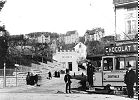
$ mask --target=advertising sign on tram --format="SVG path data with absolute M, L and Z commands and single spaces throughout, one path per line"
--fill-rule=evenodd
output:
M 111 53 L 123 53 L 128 52 L 126 53 L 131 52 L 138 52 L 138 44 L 136 43 L 132 44 L 126 44 L 118 46 L 113 46 L 105 47 L 105 53 L 108 53 L 106 54 Z
M 124 77 L 125 73 L 121 72 L 117 72 L 119 73 L 115 72 L 111 73 L 113 72 L 104 72 L 103 75 L 103 81 L 123 81 L 124 79 Z

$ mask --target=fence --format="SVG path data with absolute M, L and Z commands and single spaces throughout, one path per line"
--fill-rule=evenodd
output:
M 5 86 L 8 87 L 17 86 L 21 86 L 26 85 L 26 78 L 27 72 L 32 72 L 32 71 L 36 72 L 33 74 L 38 74 L 42 77 L 40 78 L 46 79 L 47 75 L 47 71 L 45 70 L 41 70 L 41 68 L 40 70 L 41 66 L 37 66 L 36 64 L 36 66 L 34 65 L 31 67 L 23 66 L 21 65 L 19 66 L 14 69 L 6 69 L 5 72 L 5 78 L 4 75 L 4 69 L 0 69 L 0 88 L 4 88 Z
M 5 72 L 5 78 L 4 75 L 4 69 L 0 69 L 0 88 L 3 88 L 4 86 L 8 87 L 15 86 L 19 86 L 27 84 L 26 83 L 26 76 L 27 72 L 22 72 L 16 69 L 6 69 Z

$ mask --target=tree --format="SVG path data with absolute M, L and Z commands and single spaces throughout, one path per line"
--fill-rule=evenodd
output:
M 6 62 L 6 58 L 8 47 L 8 39 L 9 35 L 8 31 L 5 30 L 5 26 L 0 26 L 0 34 L 1 32 L 0 41 L 0 60 L 1 58 L 0 62 L 1 66 L 0 64 L 1 67 L 0 68 L 2 68 L 4 64 L 5 60 Z
M 85 37 L 83 36 L 84 37 L 79 37 L 79 42 L 80 42 L 84 43 L 85 41 Z
M 0 0 L 0 12 L 1 10 L 4 6 L 4 5 L 6 2 L 6 0 Z
M 101 42 L 97 41 L 88 41 L 86 42 L 87 48 L 87 55 L 92 55 L 103 54 L 104 52 L 104 46 Z

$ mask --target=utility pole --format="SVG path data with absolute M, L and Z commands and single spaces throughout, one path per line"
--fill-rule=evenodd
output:
M 3 81 L 4 85 L 3 83 L 4 87 L 6 87 L 6 65 L 4 61 L 4 83 Z
M 117 40 L 117 36 L 116 29 L 117 28 L 116 25 L 116 6 L 114 6 L 115 18 L 115 40 Z
M 42 48 L 43 48 L 43 35 L 42 35 Z M 42 52 L 42 63 L 43 63 L 43 52 Z M 42 33 L 43 34 L 43 33 Z

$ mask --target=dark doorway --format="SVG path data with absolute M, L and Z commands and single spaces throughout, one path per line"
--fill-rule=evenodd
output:
M 72 62 L 68 62 L 69 70 L 72 71 Z

